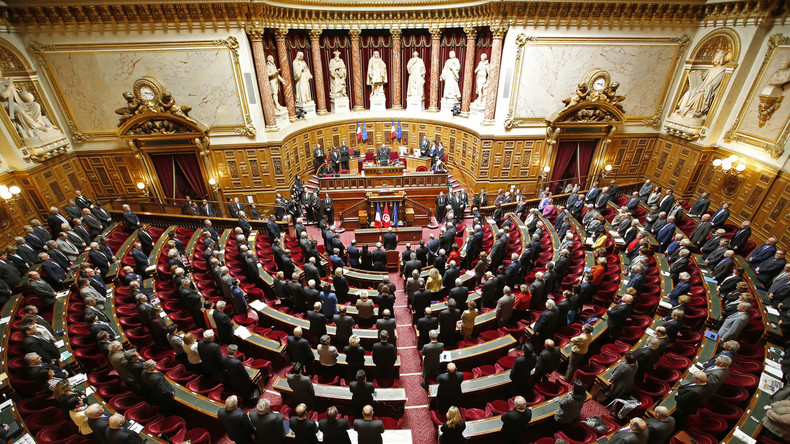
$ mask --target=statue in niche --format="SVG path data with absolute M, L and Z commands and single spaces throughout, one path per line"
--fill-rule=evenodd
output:
M 458 101 L 460 100 L 461 96 L 459 85 L 459 78 L 461 66 L 454 51 L 450 51 L 449 57 L 445 63 L 444 67 L 440 76 L 440 80 L 444 81 L 444 88 L 443 99 Z
M 33 94 L 23 88 L 16 86 L 11 78 L 3 77 L 2 71 L 0 71 L 0 98 L 3 102 L 3 106 L 22 139 L 40 138 L 42 136 L 47 136 L 53 133 L 59 134 L 60 130 L 53 125 L 47 117 L 43 115 L 41 105 L 36 102 Z
M 385 62 L 381 59 L 378 51 L 374 51 L 372 57 L 369 61 L 367 75 L 367 85 L 371 86 L 371 96 L 384 96 L 384 91 L 383 87 L 387 80 L 387 71 Z
M 707 114 L 723 79 L 726 69 L 725 64 L 728 62 L 731 55 L 723 50 L 718 50 L 715 54 L 712 61 L 713 65 L 703 73 L 699 70 L 694 70 L 689 73 L 688 80 L 688 89 L 681 98 L 675 111 L 680 117 L 687 118 L 704 118 Z
M 346 85 L 347 73 L 346 65 L 340 57 L 340 51 L 335 50 L 334 53 L 335 57 L 329 61 L 329 74 L 331 79 L 330 84 L 330 98 L 347 97 Z
M 407 66 L 407 70 L 409 74 L 407 96 L 406 97 L 424 99 L 424 90 L 426 70 L 423 60 L 419 57 L 419 53 L 415 50 L 412 57 L 408 62 Z
M 759 95 L 758 114 L 758 123 L 759 127 L 763 127 L 772 116 L 780 107 L 784 97 L 784 91 L 790 84 L 790 59 L 784 61 L 779 69 L 772 74 L 769 78 L 766 86 Z
M 283 109 L 283 106 L 279 102 L 279 96 L 281 85 L 285 82 L 281 75 L 281 71 L 275 65 L 274 57 L 270 54 L 267 58 L 267 62 L 266 66 L 267 70 L 267 75 L 269 80 L 273 103 L 276 109 Z
M 485 95 L 490 73 L 490 65 L 486 54 L 482 54 L 480 61 L 475 69 L 476 81 L 476 98 L 474 102 L 476 104 L 481 105 L 485 103 Z
M 312 102 L 311 90 L 310 89 L 310 81 L 313 77 L 309 70 L 307 64 L 304 60 L 304 56 L 303 52 L 299 51 L 293 63 L 293 73 L 296 85 L 295 89 L 296 93 L 296 105 L 299 106 Z

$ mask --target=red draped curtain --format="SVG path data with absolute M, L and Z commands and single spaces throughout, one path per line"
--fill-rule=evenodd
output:
M 489 63 L 491 59 L 491 51 L 492 35 L 488 27 L 484 27 L 482 28 L 478 28 L 478 32 L 476 44 L 475 58 L 474 67 L 476 68 L 481 59 L 482 54 L 486 54 Z M 473 74 L 473 83 L 471 100 L 473 101 L 477 98 L 475 93 L 477 89 L 476 75 Z
M 425 105 L 427 107 L 430 93 L 431 37 L 427 30 L 404 30 L 402 36 L 402 49 L 401 53 L 402 59 L 401 63 L 402 69 L 402 79 L 401 83 L 402 89 L 402 99 L 404 107 L 406 106 L 408 88 L 409 74 L 407 68 L 408 63 L 415 51 L 425 64 L 426 73 L 424 89 Z
M 151 154 L 150 157 L 155 169 L 166 198 L 171 199 L 183 199 L 187 195 L 201 199 L 207 196 L 206 190 L 196 155 L 191 152 L 177 154 L 170 153 L 162 154 Z
M 310 82 L 310 88 L 312 100 L 316 101 L 315 77 L 318 75 L 323 75 L 323 73 L 316 73 L 313 64 L 311 48 L 311 44 L 308 32 L 305 30 L 292 30 L 287 34 L 286 43 L 288 50 L 289 67 L 292 74 L 292 81 L 295 89 L 296 81 L 293 75 L 293 62 L 299 52 L 303 52 L 305 61 L 313 78 Z
M 388 30 L 371 30 L 363 33 L 360 38 L 362 73 L 362 81 L 364 88 L 363 100 L 365 109 L 369 109 L 370 105 L 369 97 L 371 90 L 367 83 L 367 73 L 369 60 L 372 58 L 374 51 L 378 51 L 387 68 L 387 83 L 384 87 L 384 91 L 386 99 L 386 104 L 388 108 L 392 106 L 391 97 L 391 89 L 393 81 L 392 76 L 392 53 L 391 49 L 392 37 Z
M 345 31 L 338 31 L 326 30 L 322 35 L 320 41 L 321 55 L 325 92 L 325 96 L 327 100 L 327 106 L 331 111 L 331 100 L 330 96 L 331 86 L 331 78 L 329 74 L 329 63 L 334 57 L 334 51 L 340 51 L 340 57 L 345 64 L 347 73 L 346 82 L 346 91 L 349 99 L 353 99 L 352 83 L 353 79 L 352 60 L 352 54 L 350 44 L 350 38 Z M 352 108 L 354 104 L 350 102 Z
M 445 30 L 441 38 L 440 51 L 439 76 L 446 62 L 449 58 L 449 52 L 454 51 L 456 56 L 460 63 L 461 68 L 458 81 L 459 89 L 463 89 L 463 84 L 466 44 L 466 35 L 462 28 L 450 28 Z M 440 102 L 444 94 L 444 83 L 440 79 L 439 84 L 439 98 Z
M 193 153 L 186 153 L 175 156 L 175 163 L 178 166 L 194 192 L 190 197 L 196 197 L 202 199 L 207 197 L 207 193 L 201 172 L 199 162 L 197 156 Z
M 597 141 L 587 141 L 579 142 L 579 153 L 577 159 L 578 167 L 578 171 L 580 171 L 582 177 L 578 180 L 581 184 L 583 189 L 590 185 L 588 182 L 590 166 L 597 143 Z
M 159 178 L 160 184 L 167 198 L 176 198 L 175 173 L 175 165 L 172 154 L 152 154 L 150 157 Z
M 559 141 L 551 181 L 551 189 L 554 191 L 564 187 L 566 182 L 580 183 L 583 188 L 585 184 L 596 143 L 594 140 L 582 140 L 578 141 Z

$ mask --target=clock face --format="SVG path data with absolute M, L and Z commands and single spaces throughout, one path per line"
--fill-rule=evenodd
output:
M 606 79 L 603 77 L 598 77 L 594 82 L 592 86 L 594 90 L 599 91 L 603 90 L 606 85 Z
M 144 100 L 150 101 L 155 99 L 156 95 L 152 88 L 146 85 L 144 85 L 139 88 L 139 93 L 140 97 Z

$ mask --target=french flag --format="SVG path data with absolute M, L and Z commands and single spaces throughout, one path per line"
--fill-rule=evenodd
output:
M 362 137 L 362 133 L 359 122 L 357 122 L 356 131 L 356 137 L 358 141 L 360 141 Z
M 376 228 L 381 228 L 382 226 L 382 221 L 381 210 L 379 205 L 377 202 L 376 207 L 376 212 L 374 226 Z
M 396 127 L 394 124 L 394 119 L 391 124 L 391 140 L 393 140 L 396 138 L 397 132 Z

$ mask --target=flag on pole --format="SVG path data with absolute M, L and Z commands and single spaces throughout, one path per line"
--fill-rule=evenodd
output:
M 402 137 L 402 131 L 401 122 L 399 119 L 399 123 L 398 123 L 396 136 L 399 141 Z
M 389 138 L 394 139 L 396 138 L 396 128 L 394 124 L 394 119 L 391 124 L 391 137 Z
M 383 225 L 382 223 L 383 228 L 387 228 L 391 227 L 391 222 L 390 215 L 388 207 L 388 204 L 385 203 L 385 207 L 382 219 L 383 221 Z
M 356 137 L 358 141 L 361 140 L 362 134 L 361 128 L 360 127 L 359 122 L 357 122 L 356 131 Z
M 361 138 L 362 141 L 366 141 L 368 137 L 367 134 L 366 125 L 364 121 L 363 121 L 362 125 Z
M 398 223 L 398 218 L 397 203 L 393 203 L 393 226 L 394 228 L 398 228 L 399 224 Z
M 376 212 L 374 226 L 376 228 L 381 228 L 382 226 L 381 216 L 381 212 L 379 204 L 377 202 L 376 207 Z

